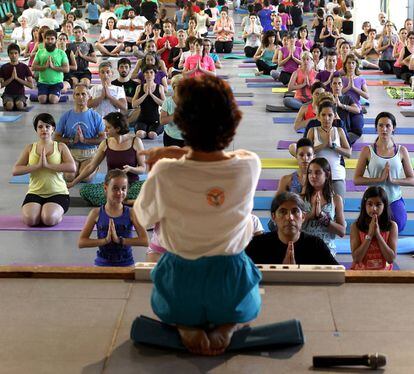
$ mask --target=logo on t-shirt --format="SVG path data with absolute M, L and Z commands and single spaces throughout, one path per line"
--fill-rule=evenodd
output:
M 224 190 L 218 187 L 214 187 L 207 191 L 206 199 L 207 197 L 207 203 L 212 206 L 216 207 L 220 207 L 224 202 L 225 198 L 225 195 Z

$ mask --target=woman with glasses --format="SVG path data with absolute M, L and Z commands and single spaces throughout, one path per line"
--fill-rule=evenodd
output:
M 395 62 L 395 59 L 393 53 L 394 47 L 398 40 L 398 37 L 393 33 L 394 29 L 394 25 L 388 21 L 385 26 L 384 30 L 379 39 L 378 44 L 377 50 L 380 54 L 379 65 L 380 69 L 386 74 L 392 74 L 393 70 L 393 66 Z

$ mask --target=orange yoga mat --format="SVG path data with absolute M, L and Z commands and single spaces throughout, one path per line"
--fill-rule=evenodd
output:
M 407 85 L 403 82 L 395 81 L 389 81 L 385 79 L 383 80 L 366 80 L 367 86 L 390 86 L 399 87 L 405 86 Z

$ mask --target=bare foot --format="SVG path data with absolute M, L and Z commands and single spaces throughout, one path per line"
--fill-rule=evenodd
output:
M 177 326 L 177 328 L 181 338 L 183 344 L 191 353 L 201 355 L 210 355 L 210 343 L 207 335 L 205 331 L 201 329 L 197 328 L 193 328 L 185 326 Z
M 226 325 L 221 325 L 217 327 L 207 334 L 210 341 L 210 348 L 211 352 L 213 352 L 217 355 L 224 353 L 231 341 L 231 339 L 235 331 L 245 326 L 245 324 L 224 324 Z
M 258 71 L 254 73 L 256 74 L 254 75 L 259 76 L 263 74 L 263 72 L 262 71 Z

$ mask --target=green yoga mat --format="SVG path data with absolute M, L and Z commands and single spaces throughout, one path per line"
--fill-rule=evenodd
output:
M 386 89 L 387 95 L 393 99 L 402 99 L 402 90 L 404 93 L 404 98 L 407 99 L 414 99 L 414 93 L 411 89 L 410 87 L 386 87 Z
M 244 55 L 238 55 L 232 54 L 228 54 L 223 57 L 223 59 L 228 60 L 233 60 L 231 59 L 238 60 L 245 60 L 249 58 Z
M 268 78 L 271 76 L 265 75 L 257 75 L 254 73 L 240 73 L 239 72 L 238 77 L 243 78 Z

